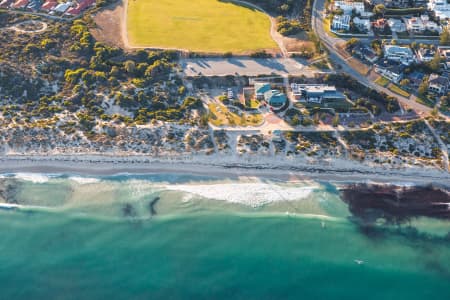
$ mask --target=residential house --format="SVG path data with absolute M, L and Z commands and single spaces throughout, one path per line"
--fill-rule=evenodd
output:
M 331 26 L 333 30 L 343 30 L 348 31 L 350 28 L 350 16 L 348 15 L 335 15 L 332 22 L 332 26 Z
M 26 7 L 29 3 L 29 0 L 19 0 L 17 1 L 11 5 L 11 8 L 18 9 L 22 9 Z
M 0 1 L 0 8 L 9 8 L 10 6 L 14 1 L 15 0 L 2 0 L 4 1 Z
M 447 0 L 429 0 L 428 7 L 428 9 L 434 12 L 434 15 L 442 20 L 449 18 L 450 18 L 450 4 L 447 3 Z
M 80 0 L 82 1 L 78 2 L 76 6 L 74 7 L 69 8 L 66 12 L 67 15 L 70 15 L 75 16 L 79 14 L 88 7 L 93 5 L 94 3 L 95 5 L 96 0 Z
M 419 87 L 423 80 L 424 76 L 424 74 L 418 71 L 413 71 L 415 72 L 410 73 L 407 78 L 410 82 L 410 84 L 411 86 L 416 88 Z
M 48 0 L 50 1 L 46 1 L 41 7 L 40 10 L 45 11 L 50 11 L 59 4 L 58 3 L 58 2 L 54 0 Z
M 320 84 L 313 85 L 307 84 L 300 84 L 292 83 L 291 87 L 294 99 L 300 102 L 305 102 L 322 103 L 327 102 L 342 101 L 346 100 L 346 96 L 340 92 L 336 90 L 335 86 L 331 86 Z
M 425 26 L 421 18 L 413 17 L 414 18 L 406 19 L 406 27 L 409 32 L 416 33 L 421 33 L 425 31 Z
M 415 61 L 415 57 L 412 51 L 409 47 L 404 47 L 393 45 L 385 45 L 383 51 L 384 49 L 384 57 L 389 60 L 397 62 L 399 62 L 405 65 L 409 65 Z
M 365 45 L 361 45 L 363 46 L 358 46 L 354 48 L 355 53 L 366 60 L 371 63 L 373 63 L 378 60 L 378 56 L 377 55 L 372 48 L 369 47 Z
M 337 8 L 341 9 L 344 13 L 345 14 L 351 15 L 353 11 L 358 14 L 363 14 L 365 11 L 364 2 L 346 1 L 334 1 L 334 9 L 338 9 Z
M 383 4 L 386 6 L 384 7 L 395 8 L 406 8 L 410 7 L 410 1 L 408 0 L 385 0 Z
M 375 20 L 372 24 L 373 28 L 379 31 L 384 31 L 387 25 L 387 23 L 386 19 L 382 18 Z
M 450 83 L 448 78 L 446 77 L 435 74 L 431 74 L 428 81 L 428 91 L 437 95 L 442 95 L 446 94 L 447 91 Z
M 51 10 L 54 12 L 59 13 L 63 13 L 65 12 L 71 7 L 72 3 L 73 2 L 64 2 L 66 3 L 61 3 L 56 6 Z
M 368 3 L 373 6 L 380 4 L 382 4 L 386 7 L 391 8 L 402 8 L 421 7 L 425 7 L 428 2 L 428 0 L 364 0 Z
M 421 15 L 420 18 L 425 27 L 425 30 L 441 33 L 442 31 L 442 27 L 440 26 L 435 22 L 429 20 L 429 16 L 427 15 Z
M 40 0 L 30 0 L 30 1 L 27 7 L 29 7 L 27 8 L 34 11 L 38 11 L 40 8 L 42 4 L 42 1 Z
M 361 31 L 365 32 L 369 32 L 371 28 L 370 20 L 366 19 L 362 19 L 358 17 L 354 17 L 353 22 L 354 26 L 356 27 Z
M 450 47 L 448 46 L 439 46 L 438 49 L 438 51 L 441 57 L 441 60 L 444 61 L 444 62 L 446 69 L 450 69 Z
M 423 62 L 430 62 L 434 57 L 437 51 L 426 48 L 420 48 L 417 52 L 417 57 L 418 61 Z
M 403 80 L 403 72 L 405 68 L 405 66 L 401 64 L 393 64 L 387 61 L 379 61 L 375 66 L 375 71 L 385 77 L 391 81 L 395 83 L 399 83 L 402 78 Z
M 400 20 L 398 19 L 391 18 L 389 19 L 388 19 L 387 23 L 390 28 L 392 32 L 404 32 L 408 29 L 406 29 L 406 25 Z

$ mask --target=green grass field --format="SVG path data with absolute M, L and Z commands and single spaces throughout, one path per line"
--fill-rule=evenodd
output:
M 127 21 L 128 39 L 131 46 L 163 48 L 177 48 L 201 52 L 210 52 L 221 53 L 225 52 L 242 53 L 265 49 L 276 49 L 277 45 L 270 35 L 270 21 L 268 16 L 256 10 L 229 3 L 221 2 L 216 0 L 129 0 Z

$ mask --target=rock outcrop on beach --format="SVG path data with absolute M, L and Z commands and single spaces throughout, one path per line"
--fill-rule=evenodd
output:
M 430 185 L 424 186 L 403 186 L 379 184 L 370 184 L 360 183 L 358 184 L 351 184 L 341 189 L 340 190 L 342 200 L 348 204 L 350 212 L 361 221 L 368 223 L 374 223 L 382 219 L 389 223 L 401 223 L 406 222 L 412 218 L 421 216 L 445 219 L 450 219 L 450 192 L 448 188 Z

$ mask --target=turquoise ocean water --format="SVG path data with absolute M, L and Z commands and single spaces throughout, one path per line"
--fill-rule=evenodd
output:
M 3 188 L 10 200 L 22 206 L 18 209 L 0 209 L 0 299 L 446 299 L 450 299 L 450 222 L 421 218 L 399 226 L 378 226 L 369 232 L 353 221 L 334 184 L 310 181 L 284 183 L 254 178 L 237 178 L 231 179 L 170 175 L 88 177 L 17 174 L 3 177 Z M 158 196 L 160 201 L 155 202 L 153 216 L 150 204 Z

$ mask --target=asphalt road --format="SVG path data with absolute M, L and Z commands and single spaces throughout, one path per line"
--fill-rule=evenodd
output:
M 200 75 L 207 76 L 211 76 L 240 75 L 255 76 L 263 74 L 289 75 L 300 75 L 311 76 L 319 71 L 316 70 L 307 66 L 307 62 L 301 59 L 285 58 L 258 59 L 246 58 L 193 58 L 191 59 L 184 59 L 180 60 L 180 64 L 186 76 L 196 76 Z
M 429 113 L 432 109 L 408 98 L 396 94 L 387 89 L 380 86 L 374 83 L 348 65 L 346 60 L 335 50 L 335 45 L 344 41 L 343 39 L 329 36 L 325 31 L 323 27 L 323 17 L 322 13 L 324 10 L 324 6 L 325 0 L 315 0 L 314 2 L 312 16 L 312 25 L 314 30 L 322 42 L 330 52 L 329 57 L 342 67 L 342 71 L 350 75 L 366 86 L 385 93 L 398 99 L 400 103 L 414 110 L 419 113 L 422 112 Z

